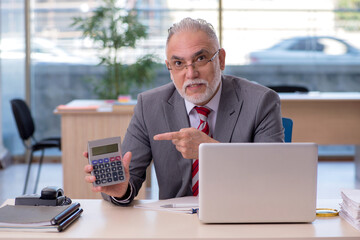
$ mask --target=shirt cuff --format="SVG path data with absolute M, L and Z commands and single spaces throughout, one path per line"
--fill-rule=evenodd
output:
M 112 202 L 116 204 L 122 205 L 126 205 L 130 203 L 131 202 L 131 198 L 133 191 L 133 187 L 131 183 L 129 181 L 129 184 L 126 192 L 123 197 L 119 198 L 111 196 L 110 197 Z

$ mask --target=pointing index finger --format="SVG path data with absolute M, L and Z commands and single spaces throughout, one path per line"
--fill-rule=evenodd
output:
M 158 134 L 153 137 L 154 140 L 171 140 L 179 138 L 179 136 L 180 132 L 168 132 L 166 133 Z

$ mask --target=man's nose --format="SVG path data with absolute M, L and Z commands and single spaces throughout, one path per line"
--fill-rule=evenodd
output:
M 188 79 L 192 79 L 197 78 L 199 74 L 194 64 L 188 64 L 186 67 L 186 76 Z

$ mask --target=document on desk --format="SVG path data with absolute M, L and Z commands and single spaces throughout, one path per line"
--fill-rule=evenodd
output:
M 166 211 L 179 213 L 183 213 L 192 214 L 197 213 L 199 207 L 198 198 L 199 197 L 187 196 L 185 197 L 175 198 L 164 200 L 160 200 L 153 202 L 137 204 L 133 207 L 135 208 L 139 208 L 153 210 Z
M 60 232 L 66 229 L 71 224 L 81 216 L 83 210 L 80 207 L 80 203 L 72 203 L 71 205 L 59 206 L 39 206 L 17 205 L 6 205 L 0 208 L 0 231 L 32 231 L 55 232 Z
M 340 211 L 339 215 L 352 225 L 352 226 L 358 230 L 360 230 L 360 190 L 358 189 L 342 189 L 341 194 L 343 200 L 340 204 Z

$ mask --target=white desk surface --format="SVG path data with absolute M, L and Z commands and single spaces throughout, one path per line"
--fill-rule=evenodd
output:
M 357 230 L 340 217 L 317 218 L 313 223 L 293 224 L 203 224 L 199 222 L 197 215 L 140 209 L 131 207 L 119 207 L 103 200 L 95 199 L 97 200 L 74 200 L 80 202 L 84 211 L 82 216 L 67 229 L 61 233 L 15 232 L 0 232 L 0 239 L 114 239 L 226 239 L 319 239 L 332 239 L 336 238 L 341 239 L 360 239 L 360 231 Z M 318 200 L 318 207 L 334 207 L 338 209 L 338 204 L 341 200 Z M 7 200 L 4 204 L 13 204 L 14 200 Z M 146 202 L 145 199 L 139 202 Z

